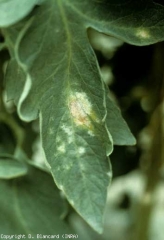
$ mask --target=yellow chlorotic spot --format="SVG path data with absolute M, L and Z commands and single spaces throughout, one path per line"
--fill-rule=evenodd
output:
M 141 38 L 146 39 L 150 38 L 150 35 L 148 30 L 143 28 L 139 28 L 136 33 L 136 36 Z
M 91 118 L 94 121 L 98 122 L 98 120 L 95 115 L 95 114 L 92 109 L 92 106 L 88 99 L 86 94 L 81 92 L 76 92 L 69 97 L 69 101 L 68 102 L 71 115 L 76 125 L 81 126 L 87 127 L 91 131 L 93 131 L 93 127 L 91 122 Z

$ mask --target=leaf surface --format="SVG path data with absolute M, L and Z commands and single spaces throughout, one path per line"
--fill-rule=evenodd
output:
M 18 107 L 19 116 L 27 122 L 40 117 L 40 123 L 42 143 L 46 158 L 50 166 L 52 174 L 57 185 L 65 194 L 72 205 L 83 218 L 98 232 L 102 232 L 102 218 L 106 200 L 107 188 L 111 178 L 111 171 L 107 156 L 112 152 L 113 142 L 117 144 L 134 144 L 135 141 L 116 107 L 108 98 L 108 94 L 100 75 L 96 57 L 90 45 L 87 35 L 87 28 L 92 27 L 98 30 L 121 38 L 131 43 L 140 45 L 149 44 L 164 39 L 164 32 L 158 30 L 163 28 L 163 21 L 160 16 L 164 12 L 163 8 L 148 1 L 120 1 L 102 1 L 48 0 L 35 10 L 33 18 L 23 21 L 11 28 L 3 29 L 3 33 L 11 55 L 12 59 L 8 66 L 6 77 L 6 86 L 9 99 L 14 99 Z M 150 12 L 155 14 L 156 18 L 150 18 Z

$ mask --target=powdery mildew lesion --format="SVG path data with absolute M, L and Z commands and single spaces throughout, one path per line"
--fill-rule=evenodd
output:
M 80 154 L 84 154 L 86 151 L 84 147 L 79 147 L 78 150 L 79 155 Z
M 72 164 L 68 164 L 64 166 L 65 170 L 69 171 L 73 166 Z
M 93 122 L 100 122 L 98 118 L 93 110 L 92 104 L 90 102 L 85 92 L 76 92 L 71 94 L 70 95 L 68 99 L 68 105 L 70 113 L 74 123 L 77 125 L 75 126 L 85 127 L 90 135 L 94 135 L 93 131 L 94 127 L 93 126 Z
M 65 153 L 66 152 L 65 145 L 63 142 L 62 144 L 57 147 L 57 150 L 62 153 Z
M 73 142 L 73 133 L 74 135 L 73 130 L 70 126 L 68 126 L 65 124 L 64 123 L 61 127 L 61 129 L 67 136 L 67 143 L 69 143 L 69 144 Z
M 62 123 L 59 128 L 60 136 L 64 136 L 62 137 L 57 136 L 56 140 L 57 148 L 57 155 L 60 154 L 64 154 L 66 151 L 66 145 L 74 142 L 74 135 L 75 127 L 83 127 L 90 136 L 95 136 L 93 123 L 95 122 L 99 123 L 100 121 L 93 110 L 92 104 L 90 102 L 85 92 L 76 92 L 70 94 L 67 100 L 67 102 L 71 118 L 72 123 L 71 124 L 66 122 Z M 86 150 L 84 147 L 77 147 L 77 152 L 80 156 L 81 155 L 85 154 Z M 68 168 L 70 167 L 69 165 Z
M 150 38 L 150 34 L 148 30 L 149 29 L 143 28 L 138 28 L 136 32 L 136 36 L 142 39 L 146 39 Z
M 69 107 L 71 115 L 74 121 L 77 125 L 84 125 L 88 127 L 90 127 L 90 123 L 91 125 L 89 118 L 87 117 L 91 115 L 91 113 L 92 107 L 90 102 L 89 102 L 85 93 L 76 92 L 76 93 L 71 95 L 69 99 Z

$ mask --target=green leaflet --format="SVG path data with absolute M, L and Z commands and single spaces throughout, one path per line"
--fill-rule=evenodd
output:
M 7 180 L 1 180 L 0 183 L 1 198 L 0 199 L 0 213 L 1 211 L 0 220 L 0 232 L 4 234 L 10 235 L 15 234 L 27 234 L 25 235 L 31 234 L 34 239 L 37 239 L 36 234 L 46 234 L 50 235 L 60 234 L 60 239 L 62 239 L 62 233 L 72 233 L 73 231 L 69 229 L 65 222 L 60 219 L 63 212 L 64 202 L 61 198 L 58 189 L 56 188 L 52 179 L 48 174 L 37 169 L 32 167 L 29 167 L 28 175 L 24 176 L 24 177 L 6 181 Z
M 141 45 L 148 44 L 164 39 L 164 34 L 155 25 L 163 26 L 156 13 L 156 20 L 149 17 L 150 11 L 155 13 L 159 6 L 147 1 L 145 6 L 142 1 L 131 1 L 129 11 L 125 0 L 123 5 L 112 1 L 82 1 L 50 0 L 34 10 L 34 17 L 19 23 L 11 28 L 2 29 L 4 37 L 12 58 L 6 73 L 6 86 L 8 99 L 14 99 L 18 107 L 19 116 L 27 122 L 40 117 L 40 123 L 42 143 L 46 158 L 50 166 L 52 174 L 57 185 L 65 194 L 70 203 L 85 220 L 98 232 L 102 232 L 102 220 L 108 185 L 111 178 L 111 171 L 107 157 L 112 151 L 113 144 L 134 144 L 135 141 L 114 103 L 108 97 L 104 84 L 101 79 L 96 59 L 87 37 L 87 27 L 93 27 L 100 31 L 119 37 L 131 43 Z M 164 12 L 161 6 L 159 17 Z M 138 8 L 134 10 L 130 12 L 134 6 Z M 143 18 L 137 18 L 142 14 Z
M 0 3 L 0 27 L 7 27 L 17 22 L 27 15 L 37 3 L 39 1 L 37 0 L 1 0 Z
M 139 45 L 145 45 L 154 43 L 160 41 L 164 40 L 164 34 L 162 33 L 164 30 L 164 21 L 163 17 L 164 13 L 164 8 L 160 5 L 156 4 L 151 0 L 135 0 L 131 1 L 125 0 L 117 0 L 119 1 L 111 0 L 97 0 L 99 1 L 91 0 L 90 1 L 86 0 L 82 1 L 70 0 L 65 1 L 67 6 L 72 9 L 72 11 L 82 18 L 83 23 L 88 27 L 92 27 L 99 31 L 119 38 L 123 40 L 132 44 Z
M 107 110 L 108 113 L 106 119 L 106 124 L 109 131 L 112 136 L 113 140 L 113 143 L 116 145 L 132 145 L 136 144 L 136 141 L 132 134 L 123 118 L 122 118 L 120 110 L 118 108 L 110 98 L 110 97 L 107 96 L 106 100 Z

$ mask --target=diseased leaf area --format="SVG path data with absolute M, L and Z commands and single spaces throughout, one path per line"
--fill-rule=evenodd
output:
M 34 8 L 32 14 L 16 24 L 6 28 L 5 27 L 16 22 L 27 15 L 28 11 L 10 21 L 3 24 L 1 31 L 5 40 L 5 44 L 10 52 L 11 58 L 6 71 L 5 84 L 8 100 L 14 99 L 20 118 L 25 121 L 31 121 L 39 117 L 40 121 L 40 132 L 43 150 L 52 175 L 57 186 L 64 194 L 69 202 L 88 224 L 98 232 L 102 232 L 103 216 L 106 201 L 107 189 L 111 179 L 111 171 L 108 157 L 113 150 L 113 144 L 124 145 L 135 145 L 135 140 L 114 102 L 109 98 L 107 88 L 101 77 L 96 57 L 87 37 L 87 29 L 91 27 L 103 32 L 120 38 L 132 44 L 143 45 L 161 41 L 164 37 L 164 22 L 161 17 L 164 12 L 164 8 L 149 1 L 102 1 L 48 0 L 43 2 Z M 37 3 L 33 1 L 34 5 L 29 5 L 29 9 Z

